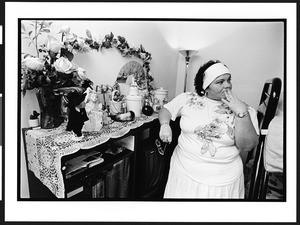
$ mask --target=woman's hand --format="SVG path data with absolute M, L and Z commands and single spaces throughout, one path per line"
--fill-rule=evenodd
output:
M 162 141 L 165 142 L 171 143 L 172 139 L 172 132 L 171 128 L 169 124 L 162 124 L 160 128 L 159 136 Z
M 221 99 L 223 103 L 225 103 L 233 112 L 237 114 L 240 113 L 245 113 L 243 112 L 247 111 L 247 105 L 236 97 L 231 90 L 227 89 L 225 92 L 225 98 L 223 98 Z

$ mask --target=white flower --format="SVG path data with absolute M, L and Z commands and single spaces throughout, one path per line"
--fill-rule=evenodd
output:
M 144 53 L 140 53 L 141 58 L 144 59 L 146 58 L 146 54 Z
M 47 45 L 46 45 L 48 50 L 55 53 L 58 53 L 59 51 L 62 47 L 62 43 L 57 40 L 57 39 L 50 35 L 46 36 L 48 37 L 47 41 Z
M 84 48 L 83 47 L 85 43 L 84 44 L 84 39 L 82 38 L 77 38 L 77 43 L 80 48 Z
M 62 29 L 58 32 L 61 33 L 66 34 L 70 32 L 70 27 L 66 25 L 64 25 L 60 28 Z
M 137 47 L 134 45 L 130 45 L 133 51 L 137 51 Z
M 77 70 L 78 75 L 82 78 L 85 78 L 86 76 L 86 70 L 80 67 L 78 67 Z
M 33 57 L 28 57 L 23 60 L 23 64 L 28 68 L 32 70 L 40 71 L 43 70 L 44 65 L 44 61 L 42 59 Z
M 75 35 L 71 33 L 67 33 L 66 36 L 66 37 L 65 41 L 68 42 L 74 42 L 76 40 L 76 36 Z
M 66 58 L 65 57 L 61 57 L 59 58 L 55 61 L 53 65 L 54 65 L 55 69 L 59 72 L 65 73 L 68 74 L 74 71 L 74 67 L 72 63 Z

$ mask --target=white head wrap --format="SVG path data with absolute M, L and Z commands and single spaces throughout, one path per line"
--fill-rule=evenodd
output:
M 204 75 L 203 88 L 204 90 L 219 76 L 228 73 L 230 74 L 230 72 L 229 70 L 224 64 L 220 63 L 216 63 L 214 64 L 205 70 Z

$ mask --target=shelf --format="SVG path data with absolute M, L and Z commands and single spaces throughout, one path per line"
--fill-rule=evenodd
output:
M 63 170 L 63 175 L 66 183 L 72 182 L 74 180 L 79 180 L 84 178 L 88 176 L 92 176 L 100 171 L 108 170 L 113 167 L 114 164 L 123 159 L 129 156 L 134 153 L 132 151 L 124 148 L 124 149 L 122 152 L 115 155 L 112 155 L 107 153 L 103 153 L 101 157 L 102 158 L 105 160 L 101 163 L 97 165 L 92 167 L 93 168 L 85 167 L 79 170 L 79 171 L 75 173 L 74 172 L 72 176 L 67 176 Z

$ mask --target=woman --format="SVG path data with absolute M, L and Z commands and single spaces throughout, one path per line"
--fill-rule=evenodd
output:
M 195 92 L 189 93 L 182 93 L 165 105 L 159 112 L 159 120 L 161 125 L 159 135 L 162 141 L 167 142 L 171 142 L 172 138 L 172 131 L 169 124 L 170 120 L 175 120 L 177 116 L 181 116 L 180 125 L 181 129 L 181 133 L 178 139 L 178 144 L 172 155 L 168 180 L 165 191 L 164 198 L 244 198 L 244 187 L 243 164 L 239 154 L 241 150 L 245 151 L 249 151 L 257 145 L 258 141 L 258 124 L 255 110 L 237 98 L 232 91 L 231 74 L 227 67 L 219 61 L 212 61 L 212 60 L 201 66 L 196 76 L 194 82 L 195 88 Z

